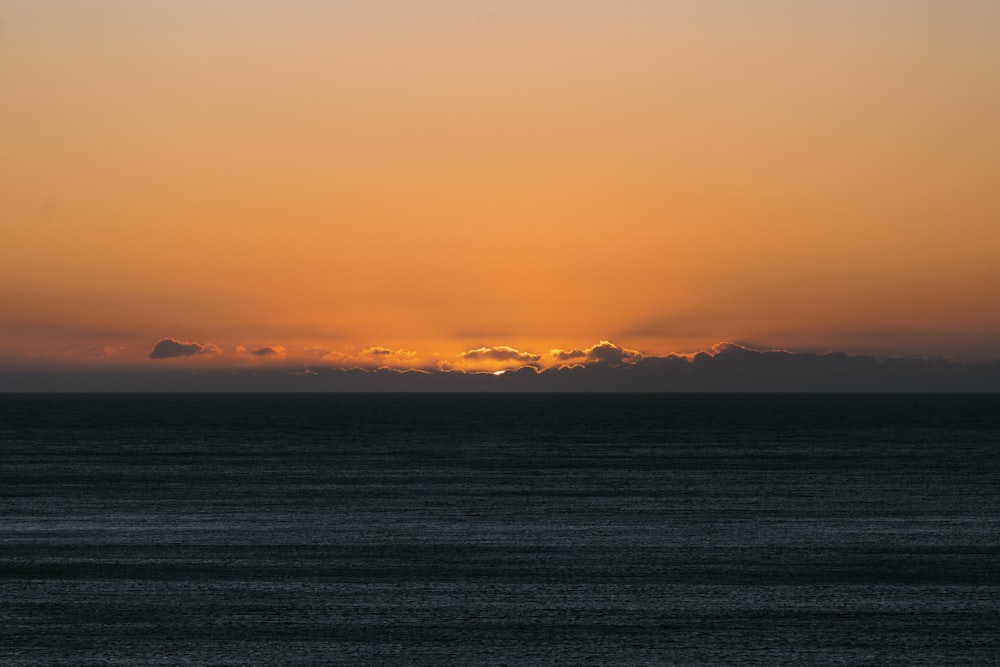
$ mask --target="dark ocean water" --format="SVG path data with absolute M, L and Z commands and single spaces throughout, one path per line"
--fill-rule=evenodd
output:
M 986 665 L 1000 663 L 1000 395 L 11 395 L 0 395 L 0 665 L 275 664 L 785 664 Z

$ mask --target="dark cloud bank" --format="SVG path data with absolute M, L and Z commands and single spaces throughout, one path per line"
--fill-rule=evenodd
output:
M 530 366 L 498 375 L 487 373 L 343 369 L 326 366 L 229 369 L 202 369 L 174 366 L 159 372 L 141 371 L 87 372 L 24 370 L 0 376 L 0 391 L 300 391 L 369 392 L 373 391 L 490 392 L 984 392 L 1000 392 L 1000 360 L 991 363 L 966 365 L 952 362 L 900 358 L 882 359 L 838 353 L 816 354 L 753 350 L 728 344 L 690 357 L 675 356 L 655 357 L 636 355 L 628 358 L 603 350 L 583 358 L 588 362 L 540 371 Z

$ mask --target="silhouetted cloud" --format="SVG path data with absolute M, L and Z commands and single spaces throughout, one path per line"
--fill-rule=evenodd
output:
M 584 350 L 578 349 L 567 350 L 557 349 L 552 349 L 550 352 L 550 356 L 561 361 L 569 361 L 579 359 L 586 359 L 588 353 Z
M 149 356 L 152 359 L 164 359 L 195 356 L 199 355 L 220 353 L 220 349 L 216 345 L 181 341 L 171 338 L 166 338 L 157 342 Z
M 579 349 L 566 350 L 556 349 L 551 350 L 550 356 L 560 361 L 570 361 L 579 360 L 584 363 L 599 363 L 611 365 L 617 365 L 625 363 L 633 364 L 644 356 L 636 350 L 622 348 L 610 341 L 602 340 L 597 344 L 583 350 Z

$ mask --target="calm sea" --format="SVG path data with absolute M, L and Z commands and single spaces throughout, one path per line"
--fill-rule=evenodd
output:
M 778 664 L 987 665 L 1000 660 L 1000 395 L 344 395 L 6 395 L 0 395 L 0 665 L 282 664 Z

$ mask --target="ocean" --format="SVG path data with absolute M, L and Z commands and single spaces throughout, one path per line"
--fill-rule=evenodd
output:
M 550 394 L 1 394 L 0 399 L 0 665 L 590 664 L 667 665 L 1000 665 L 1000 395 Z

